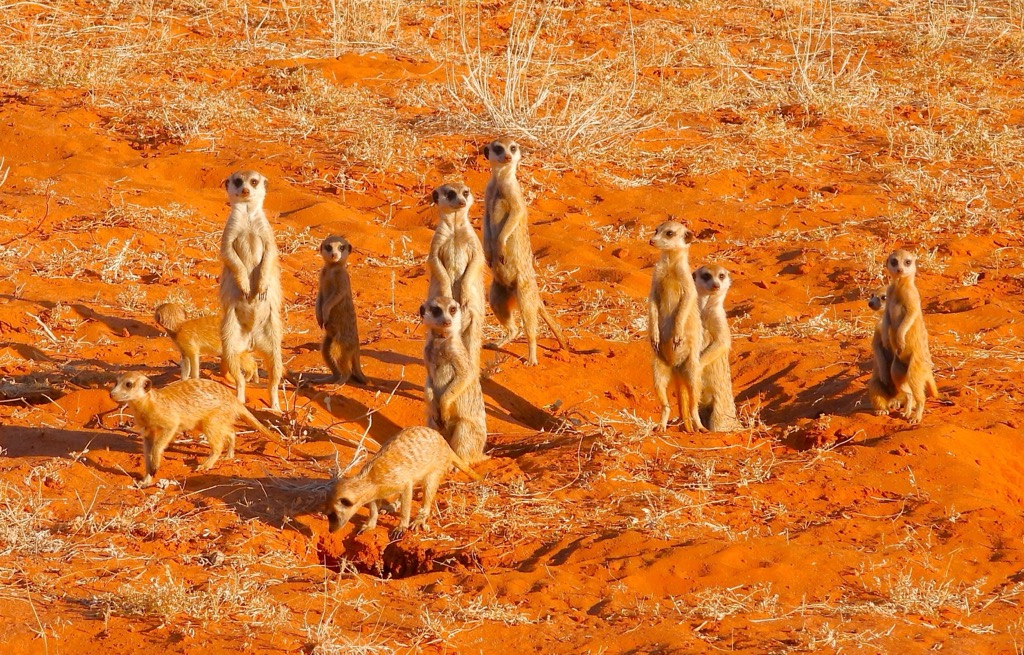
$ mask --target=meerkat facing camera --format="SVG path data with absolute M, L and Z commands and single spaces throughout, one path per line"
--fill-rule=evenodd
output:
M 168 334 L 180 352 L 181 379 L 200 379 L 200 356 L 206 355 L 222 356 L 222 349 L 220 329 L 221 319 L 214 315 L 201 316 L 194 319 L 187 319 L 184 307 L 177 303 L 169 302 L 159 305 L 155 310 L 154 319 Z M 242 371 L 248 381 L 258 382 L 259 377 L 257 363 L 250 352 L 242 352 L 240 363 Z M 233 379 L 222 360 L 221 371 L 234 384 Z
M 867 385 L 868 398 L 876 414 L 881 416 L 888 414 L 890 410 L 900 406 L 897 392 L 893 385 L 891 374 L 893 354 L 890 348 L 886 347 L 883 335 L 883 320 L 881 313 L 876 323 L 872 339 L 873 367 L 872 374 Z M 868 304 L 871 309 L 877 312 L 885 308 L 887 288 L 883 286 L 879 288 L 869 297 Z
M 360 364 L 360 347 L 357 320 L 352 294 L 350 280 L 346 267 L 347 259 L 353 248 L 344 237 L 333 235 L 323 240 L 319 249 L 324 262 L 321 270 L 315 312 L 318 325 L 324 330 L 321 352 L 326 363 L 333 373 L 330 381 L 344 385 L 350 377 L 362 384 L 368 384 L 368 380 L 362 372 Z
M 693 274 L 698 294 L 698 303 L 704 334 L 703 346 L 700 357 L 702 372 L 701 377 L 702 394 L 699 406 L 709 414 L 705 424 L 712 432 L 734 431 L 741 427 L 736 417 L 735 399 L 733 393 L 729 357 L 731 346 L 731 335 L 724 306 L 725 297 L 731 285 L 730 271 L 719 265 L 700 266 Z

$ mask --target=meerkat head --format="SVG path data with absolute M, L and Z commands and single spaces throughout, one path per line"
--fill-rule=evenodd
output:
M 654 246 L 663 251 L 684 250 L 688 248 L 695 238 L 693 232 L 684 225 L 674 220 L 668 220 L 659 225 L 656 229 L 654 236 L 649 240 L 650 245 Z
M 344 264 L 352 249 L 351 245 L 343 236 L 332 235 L 323 240 L 320 246 L 320 253 L 325 263 L 330 264 Z
M 335 532 L 345 525 L 360 507 L 372 500 L 373 490 L 360 475 L 356 477 L 339 480 L 331 489 L 324 507 L 324 512 L 328 518 L 330 532 Z
M 886 302 L 887 294 L 887 287 L 883 286 L 875 290 L 869 298 L 868 300 L 868 304 L 871 309 L 875 311 L 882 309 Z
M 494 167 L 501 168 L 510 165 L 515 168 L 521 159 L 522 151 L 518 144 L 511 137 L 501 137 L 484 146 L 482 150 L 485 157 L 494 169 Z
M 223 182 L 228 195 L 230 203 L 262 203 L 266 193 L 268 183 L 266 178 L 258 172 L 250 170 L 235 171 Z
M 152 383 L 150 379 L 141 373 L 137 372 L 130 372 L 122 374 L 118 377 L 114 386 L 109 393 L 114 402 L 123 403 L 134 401 L 143 397 L 149 392 L 152 387 Z
M 155 322 L 169 332 L 177 332 L 178 328 L 187 320 L 187 316 L 183 307 L 176 303 L 170 302 L 161 304 L 155 309 L 154 316 Z
M 908 251 L 900 249 L 895 251 L 888 256 L 886 263 L 886 270 L 891 278 L 912 277 L 916 274 L 916 255 Z
M 702 296 L 717 297 L 724 297 L 731 285 L 731 277 L 729 271 L 721 265 L 706 265 L 699 268 L 693 272 L 693 277 L 697 287 L 698 295 Z
M 444 184 L 436 188 L 432 193 L 432 199 L 441 214 L 445 214 L 459 211 L 470 208 L 474 201 L 473 195 L 468 186 L 463 183 L 453 183 L 451 184 Z
M 458 332 L 461 327 L 461 306 L 453 299 L 445 297 L 436 297 L 423 303 L 419 310 L 420 316 L 426 326 L 432 331 L 442 333 Z

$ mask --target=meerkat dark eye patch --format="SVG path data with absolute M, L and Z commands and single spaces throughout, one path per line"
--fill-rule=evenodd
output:
M 713 277 L 711 273 L 705 272 L 702 276 L 704 280 L 710 281 Z
M 894 266 L 898 265 L 898 260 L 894 258 L 890 260 L 890 265 Z
M 435 317 L 439 317 L 443 314 L 443 310 L 439 307 L 435 306 L 431 308 L 431 314 Z
M 350 499 L 346 498 L 343 498 L 339 500 L 340 504 L 345 507 L 352 507 L 354 503 Z
M 457 197 L 457 193 L 453 190 L 449 190 L 446 194 L 447 199 L 450 201 L 454 201 Z
M 504 152 L 504 150 L 503 146 L 497 144 L 492 147 L 495 154 L 499 156 L 501 156 Z
M 234 178 L 232 181 L 235 187 L 240 188 L 242 187 L 244 182 L 241 178 Z

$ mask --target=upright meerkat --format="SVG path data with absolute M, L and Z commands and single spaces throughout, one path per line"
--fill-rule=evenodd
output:
M 460 303 L 463 313 L 462 339 L 473 361 L 474 367 L 479 368 L 484 316 L 484 285 L 483 281 L 484 255 L 480 241 L 469 220 L 469 211 L 475 200 L 469 187 L 462 183 L 442 184 L 431 193 L 438 212 L 438 224 L 431 242 L 428 263 L 431 275 L 427 298 L 448 297 Z
M 271 410 L 280 411 L 279 388 L 283 370 L 281 348 L 283 332 L 282 323 L 282 295 L 277 245 L 272 229 L 263 209 L 268 180 L 256 171 L 237 171 L 223 182 L 232 207 L 223 233 L 220 253 L 223 264 L 220 286 L 220 298 L 223 311 L 221 333 L 225 364 L 235 380 L 237 397 L 240 402 L 245 402 L 245 379 L 240 374 L 240 354 L 248 350 L 256 350 L 265 356 L 268 370 L 268 389 Z
M 159 467 L 164 450 L 180 432 L 200 427 L 211 445 L 211 454 L 197 467 L 197 471 L 210 470 L 227 446 L 227 459 L 233 458 L 235 442 L 234 422 L 240 417 L 266 437 L 277 439 L 251 412 L 234 397 L 230 389 L 211 380 L 189 379 L 174 382 L 160 389 L 154 388 L 149 378 L 138 372 L 129 372 L 118 377 L 110 395 L 115 402 L 127 403 L 134 418 L 136 428 L 142 437 L 145 475 L 141 482 L 144 487 L 150 485 Z
M 214 315 L 208 315 L 188 320 L 184 308 L 178 303 L 168 302 L 157 306 L 154 315 L 155 321 L 167 332 L 178 349 L 180 354 L 181 379 L 200 379 L 200 356 L 206 355 L 222 356 L 222 351 L 220 327 L 222 318 Z M 242 353 L 240 363 L 242 371 L 248 381 L 258 382 L 258 367 L 252 355 L 248 351 Z M 222 361 L 221 371 L 234 382 Z
M 665 431 L 671 410 L 668 398 L 668 384 L 674 380 L 678 398 L 680 417 L 687 431 L 706 431 L 699 415 L 699 402 L 702 397 L 701 354 L 703 343 L 703 329 L 697 301 L 697 290 L 688 262 L 689 245 L 694 239 L 693 233 L 679 222 L 670 219 L 658 226 L 649 244 L 662 251 L 654 270 L 649 300 L 649 329 L 650 343 L 653 350 L 653 368 L 656 394 L 662 408 L 659 428 Z
M 877 415 L 886 415 L 892 409 L 899 407 L 900 403 L 897 392 L 892 382 L 891 373 L 893 358 L 892 350 L 884 344 L 886 340 L 883 334 L 883 315 L 880 314 L 872 337 L 873 368 L 871 377 L 867 385 L 868 398 L 874 410 Z M 878 312 L 885 307 L 887 292 L 887 288 L 883 286 L 878 289 L 869 297 L 868 304 L 871 309 Z
M 719 264 L 699 267 L 693 274 L 698 295 L 698 307 L 703 328 L 703 347 L 700 354 L 702 395 L 699 402 L 701 409 L 708 410 L 707 427 L 714 432 L 725 432 L 739 429 L 732 386 L 729 358 L 731 346 L 731 334 L 724 306 L 725 297 L 731 285 L 730 272 Z
M 486 261 L 493 273 L 489 296 L 489 302 L 493 312 L 505 329 L 505 335 L 496 345 L 500 347 L 514 340 L 518 335 L 518 328 L 513 318 L 513 307 L 518 305 L 528 342 L 528 366 L 537 365 L 537 331 L 539 314 L 553 333 L 561 348 L 569 348 L 556 321 L 551 317 L 539 295 L 527 220 L 527 206 L 516 174 L 522 151 L 515 141 L 505 136 L 484 146 L 483 153 L 491 167 L 491 176 L 486 186 L 483 226 L 483 249 Z
M 893 387 L 904 402 L 903 416 L 913 425 L 922 421 L 926 395 L 937 395 L 928 343 L 928 337 L 921 308 L 920 296 L 915 284 L 916 266 L 916 255 L 905 250 L 896 250 L 887 258 L 886 267 L 890 280 L 886 293 L 885 309 L 882 319 L 882 340 L 884 345 L 892 349 L 893 357 L 890 370 Z
M 483 452 L 486 441 L 486 415 L 478 369 L 475 365 L 462 340 L 462 311 L 458 302 L 450 298 L 438 297 L 427 301 L 420 306 L 420 315 L 428 330 L 424 352 L 424 356 L 427 372 L 425 384 L 425 401 L 428 426 L 441 432 L 457 455 L 471 465 L 488 458 Z
M 369 503 L 369 519 L 358 532 L 376 528 L 378 516 L 378 502 L 401 494 L 401 521 L 392 533 L 392 538 L 398 538 L 407 529 L 426 529 L 435 494 L 444 476 L 453 464 L 477 482 L 483 478 L 473 471 L 452 449 L 439 432 L 428 427 L 412 427 L 404 429 L 384 445 L 362 468 L 355 477 L 338 480 L 330 490 L 325 507 L 331 533 L 339 530 L 362 505 Z M 411 509 L 414 487 L 423 485 L 423 501 L 414 523 L 410 524 Z
M 324 261 L 319 280 L 319 289 L 316 301 L 316 317 L 318 325 L 324 330 L 321 352 L 326 363 L 333 373 L 332 381 L 344 385 L 350 377 L 362 384 L 369 383 L 360 368 L 360 348 L 357 321 L 346 263 L 352 247 L 344 237 L 332 235 L 323 240 L 320 247 L 320 253 Z

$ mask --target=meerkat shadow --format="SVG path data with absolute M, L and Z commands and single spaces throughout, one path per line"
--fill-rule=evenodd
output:
M 189 476 L 183 482 L 182 493 L 200 494 L 232 508 L 236 515 L 245 520 L 255 520 L 279 530 L 297 532 L 307 538 L 312 538 L 316 535 L 310 527 L 297 518 L 321 514 L 332 481 L 326 478 L 282 477 L 268 475 L 261 477 L 243 477 L 210 473 L 202 473 Z
M 402 429 L 379 411 L 372 411 L 366 406 L 352 398 L 340 395 L 335 395 L 308 388 L 299 388 L 296 392 L 298 396 L 311 400 L 343 423 L 353 423 L 352 430 L 360 434 L 366 432 L 377 444 L 382 445 L 395 434 Z M 326 435 L 326 441 L 339 442 L 338 438 L 325 431 L 321 431 Z M 348 437 L 340 442 L 350 444 L 352 440 Z
M 114 452 L 132 455 L 141 454 L 141 444 L 138 439 L 106 430 L 98 431 L 73 430 L 12 426 L 0 426 L 0 448 L 7 459 L 36 458 L 65 459 L 78 461 L 100 472 L 120 477 L 134 472 L 118 466 L 110 466 L 102 463 L 96 458 L 88 456 L 90 452 Z M 133 476 L 132 480 L 136 482 L 140 478 Z
M 507 415 L 497 417 L 529 428 L 533 430 L 539 431 L 556 427 L 556 421 L 550 413 L 536 406 L 521 396 L 491 379 L 481 379 L 481 387 L 485 395 L 493 400 Z

